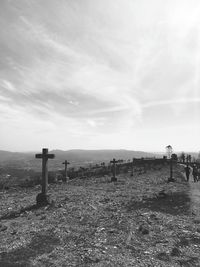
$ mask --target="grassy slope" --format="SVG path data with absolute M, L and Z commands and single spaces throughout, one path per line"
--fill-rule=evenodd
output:
M 149 171 L 145 174 L 140 175 L 134 174 L 134 177 L 120 175 L 116 183 L 109 183 L 111 177 L 72 181 L 68 184 L 50 186 L 50 192 L 55 201 L 53 205 L 16 214 L 16 211 L 20 211 L 21 207 L 26 207 L 35 203 L 35 198 L 40 189 L 38 188 L 19 191 L 15 190 L 0 194 L 1 199 L 0 216 L 4 216 L 0 228 L 0 266 L 112 266 L 200 266 L 199 256 L 200 242 L 200 220 L 196 219 L 191 209 L 188 193 L 189 188 L 186 182 L 182 181 L 182 177 L 178 169 L 175 171 L 176 183 L 166 184 L 169 170 L 165 168 L 159 171 Z M 159 196 L 159 192 L 164 189 L 167 197 Z

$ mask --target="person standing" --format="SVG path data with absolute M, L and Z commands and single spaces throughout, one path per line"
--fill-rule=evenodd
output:
M 197 182 L 198 170 L 196 165 L 194 163 L 193 168 L 192 174 L 193 176 L 194 182 Z
M 197 181 L 200 181 L 200 166 L 198 164 L 197 171 Z
M 187 181 L 189 181 L 190 171 L 190 167 L 187 165 L 185 168 L 185 172 Z

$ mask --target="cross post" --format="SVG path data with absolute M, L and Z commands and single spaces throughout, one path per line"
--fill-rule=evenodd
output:
M 65 166 L 65 175 L 64 180 L 66 183 L 69 179 L 68 175 L 67 174 L 67 165 L 71 163 L 66 160 L 61 164 L 64 164 Z
M 131 170 L 131 178 L 133 175 L 134 163 L 134 158 L 132 159 Z
M 109 162 L 113 164 L 113 177 L 111 178 L 111 182 L 117 181 L 116 174 L 116 163 L 119 162 L 115 160 L 117 159 L 113 158 L 113 160 Z
M 173 160 L 171 156 L 170 161 L 170 178 L 168 179 L 169 183 L 171 181 L 173 181 Z
M 52 159 L 56 156 L 53 154 L 48 154 L 48 150 L 47 148 L 43 148 L 42 150 L 42 154 L 37 154 L 36 153 L 35 158 L 42 159 L 42 191 L 41 193 L 37 195 L 36 199 L 37 203 L 37 205 L 44 205 L 49 204 L 50 198 L 51 197 L 47 195 L 48 183 L 48 159 Z

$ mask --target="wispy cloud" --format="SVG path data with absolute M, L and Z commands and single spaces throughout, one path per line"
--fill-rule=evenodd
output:
M 184 98 L 168 100 L 158 101 L 153 102 L 153 101 L 142 105 L 143 108 L 148 108 L 156 106 L 170 105 L 179 104 L 197 103 L 199 103 L 200 101 L 200 96 L 198 99 L 198 97 L 196 98 Z
M 19 128 L 26 124 L 29 132 L 25 131 L 28 136 L 32 136 L 33 144 L 38 146 L 43 143 L 29 133 L 34 132 L 36 127 L 40 129 L 38 135 L 44 143 L 45 138 L 50 142 L 63 132 L 60 142 L 52 142 L 61 146 L 66 136 L 72 145 L 83 145 L 76 139 L 83 135 L 85 139 L 85 146 L 95 146 L 93 139 L 103 144 L 106 138 L 115 140 L 116 148 L 119 138 L 123 135 L 123 141 L 141 130 L 148 132 L 155 123 L 162 126 L 163 116 L 167 118 L 168 109 L 172 118 L 168 125 L 181 124 L 181 118 L 184 114 L 186 125 L 193 121 L 194 127 L 196 122 L 193 117 L 197 118 L 200 113 L 199 105 L 200 97 L 199 86 L 200 82 L 199 71 L 200 62 L 199 41 L 200 20 L 198 15 L 200 8 L 199 0 L 177 0 L 173 1 L 155 0 L 150 2 L 146 0 L 124 0 L 97 1 L 92 0 L 80 1 L 62 1 L 56 2 L 52 0 L 34 1 L 10 1 L 0 2 L 0 100 L 2 115 L 0 120 L 7 123 L 7 132 L 13 128 L 13 132 L 19 132 L 13 118 L 17 118 Z M 139 145 L 144 141 L 137 136 Z M 1 137 L 5 139 L 6 135 L 1 133 Z M 49 129 L 49 138 L 45 136 Z M 157 144 L 155 139 L 152 146 Z M 24 149 L 28 144 L 24 142 Z M 25 136 L 21 130 L 20 135 Z

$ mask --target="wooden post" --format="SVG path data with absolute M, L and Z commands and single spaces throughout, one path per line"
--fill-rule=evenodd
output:
M 116 174 L 116 163 L 119 162 L 115 160 L 115 159 L 114 157 L 112 161 L 109 162 L 113 164 L 113 177 L 111 178 L 111 182 L 117 181 Z
M 168 182 L 172 182 L 174 181 L 173 176 L 173 158 L 172 154 L 173 150 L 171 145 L 167 145 L 169 146 L 166 146 L 167 154 L 169 159 L 170 169 L 170 177 L 168 178 Z
M 173 173 L 173 159 L 171 156 L 170 160 L 169 165 L 170 163 L 170 177 L 168 178 L 168 182 L 174 182 Z
M 56 156 L 53 154 L 48 154 L 48 149 L 43 147 L 42 154 L 36 154 L 35 157 L 36 158 L 42 159 L 42 191 L 41 193 L 37 195 L 36 199 L 37 205 L 45 205 L 50 203 L 50 197 L 51 196 L 47 195 L 48 185 L 48 159 L 52 159 Z
M 170 181 L 173 180 L 173 160 L 171 156 L 170 163 Z
M 132 164 L 131 169 L 131 176 L 133 176 L 134 163 L 134 158 L 133 157 L 132 162 L 131 166 Z
M 67 174 L 67 165 L 71 163 L 66 160 L 61 164 L 64 164 L 65 166 L 65 175 L 64 180 L 66 183 L 69 179 L 68 175 Z

